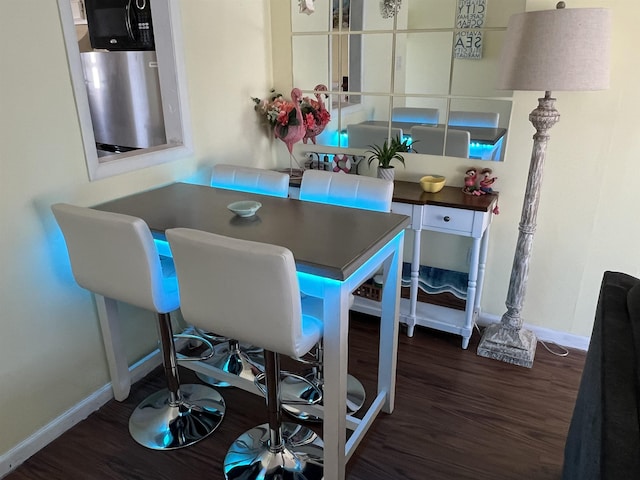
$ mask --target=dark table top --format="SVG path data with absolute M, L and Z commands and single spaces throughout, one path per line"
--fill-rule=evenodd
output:
M 507 130 L 505 128 L 454 126 L 449 126 L 449 129 L 461 130 L 470 132 L 471 141 L 474 142 L 493 145 L 501 138 L 505 135 Z M 432 124 L 423 124 L 411 122 L 392 122 L 392 128 L 402 128 L 404 134 L 409 135 L 411 127 L 416 126 L 423 126 L 444 128 L 444 124 L 440 124 L 436 125 Z M 361 124 L 368 125 L 388 126 L 388 121 L 379 121 L 372 120 L 361 122 Z
M 394 184 L 393 202 L 397 202 L 420 205 L 432 205 L 464 209 L 478 211 L 488 212 L 494 202 L 497 198 L 497 193 L 481 195 L 477 196 L 464 193 L 461 187 L 446 186 L 439 192 L 435 193 L 428 193 L 423 190 L 420 184 L 415 182 L 401 181 L 396 180 Z
M 144 219 L 151 230 L 162 232 L 170 228 L 183 227 L 207 231 L 231 237 L 284 246 L 292 251 L 299 271 L 344 281 L 363 264 L 369 257 L 392 239 L 409 224 L 409 216 L 339 207 L 291 199 L 266 196 L 183 183 L 175 183 L 166 186 L 121 198 L 98 205 L 92 208 L 135 216 Z M 238 200 L 257 200 L 263 205 L 252 218 L 240 218 L 227 209 L 227 205 Z

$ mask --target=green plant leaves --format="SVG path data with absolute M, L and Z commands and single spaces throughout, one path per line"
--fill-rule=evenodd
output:
M 408 139 L 401 140 L 399 135 L 389 141 L 385 140 L 382 146 L 376 145 L 369 145 L 370 149 L 365 152 L 370 154 L 367 160 L 368 160 L 369 167 L 375 159 L 378 163 L 378 167 L 383 168 L 393 168 L 390 164 L 393 159 L 397 160 L 405 165 L 404 157 L 400 153 L 406 153 L 411 151 L 412 147 L 409 143 Z

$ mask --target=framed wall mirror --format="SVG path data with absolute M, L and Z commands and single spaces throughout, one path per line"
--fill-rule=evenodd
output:
M 414 147 L 415 153 L 464 157 L 466 149 L 454 148 L 449 130 L 469 131 L 468 158 L 502 162 L 511 112 L 511 92 L 495 90 L 498 61 L 508 20 L 511 14 L 524 11 L 526 0 L 315 0 L 315 13 L 308 15 L 299 13 L 299 0 L 291 0 L 292 82 L 307 95 L 312 95 L 316 85 L 325 84 L 329 90 L 326 105 L 331 107 L 332 120 L 317 140 L 319 145 L 344 148 L 368 148 L 367 136 L 349 137 L 349 131 L 385 126 L 388 138 L 399 134 L 412 141 L 412 128 L 418 140 Z M 434 135 L 442 137 L 440 142 L 426 141 Z

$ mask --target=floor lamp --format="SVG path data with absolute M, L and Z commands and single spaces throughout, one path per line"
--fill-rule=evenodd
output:
M 521 311 L 525 295 L 533 237 L 535 231 L 543 169 L 550 129 L 559 119 L 559 112 L 554 108 L 555 99 L 550 96 L 552 90 L 571 91 L 596 90 L 609 88 L 609 52 L 611 15 L 608 9 L 591 8 L 565 9 L 565 2 L 559 2 L 555 10 L 532 11 L 513 15 L 509 20 L 501 58 L 498 89 L 545 91 L 545 97 L 539 99 L 538 107 L 531 112 L 529 118 L 536 131 L 533 137 L 533 146 L 515 253 L 506 302 L 507 311 L 502 317 L 500 323 L 491 325 L 485 329 L 477 350 L 478 355 L 530 368 L 533 364 L 537 340 L 533 332 L 522 328 Z

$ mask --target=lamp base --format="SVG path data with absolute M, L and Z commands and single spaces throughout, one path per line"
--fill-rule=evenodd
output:
M 493 359 L 520 366 L 532 368 L 537 344 L 537 338 L 533 332 L 525 329 L 505 326 L 503 323 L 489 325 L 485 330 L 483 334 L 477 349 L 477 354 L 480 356 Z

